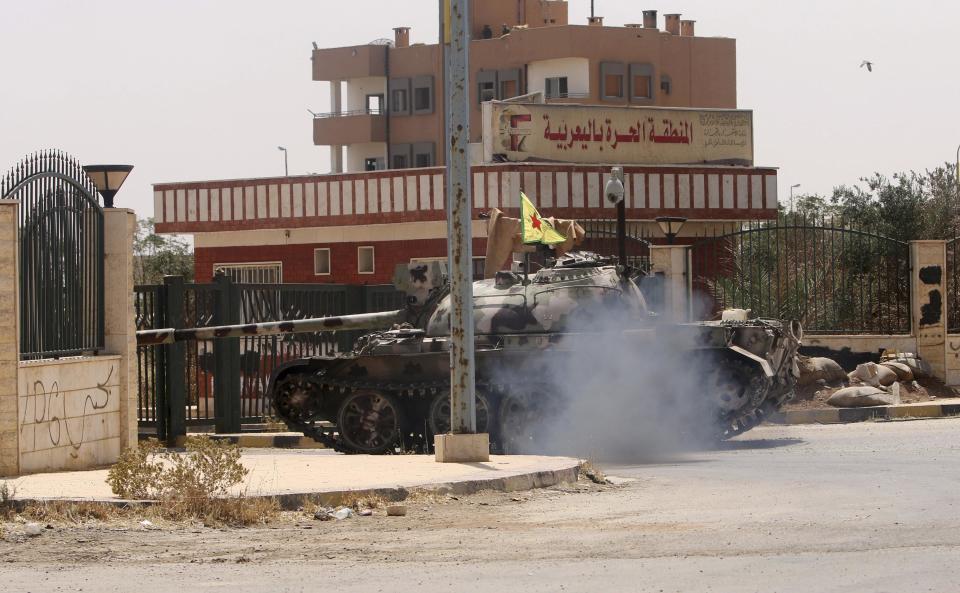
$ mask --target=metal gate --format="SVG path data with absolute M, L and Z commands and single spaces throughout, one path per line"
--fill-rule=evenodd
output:
M 585 231 L 585 238 L 579 249 L 591 251 L 603 256 L 617 257 L 618 251 L 617 221 L 610 219 L 588 219 L 579 222 Z M 650 270 L 650 240 L 645 234 L 645 226 L 637 221 L 626 221 L 626 249 L 628 264 L 645 272 Z
M 888 238 L 847 221 L 828 219 L 813 220 L 787 214 L 774 221 L 739 223 L 734 231 L 701 239 L 693 245 L 691 253 L 695 308 L 699 307 L 703 317 L 712 317 L 725 308 L 745 308 L 762 317 L 800 320 L 806 332 L 825 334 L 909 334 L 911 328 L 909 243 Z
M 44 151 L 26 157 L 0 180 L 0 199 L 19 200 L 20 298 L 20 347 L 22 360 L 96 353 L 104 348 L 104 285 L 103 262 L 104 256 L 103 213 L 96 188 L 75 159 L 60 151 Z

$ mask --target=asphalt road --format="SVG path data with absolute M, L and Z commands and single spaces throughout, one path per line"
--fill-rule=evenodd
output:
M 761 427 L 731 442 L 723 450 L 691 452 L 605 466 L 609 474 L 633 480 L 614 488 L 508 494 L 423 504 L 401 520 L 386 517 L 233 531 L 206 530 L 62 532 L 0 548 L 0 580 L 7 591 L 313 591 L 366 592 L 383 591 L 603 591 L 867 592 L 960 591 L 960 508 L 960 419 L 828 426 Z

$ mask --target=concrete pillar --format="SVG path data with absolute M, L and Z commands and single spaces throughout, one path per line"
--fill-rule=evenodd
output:
M 104 258 L 105 346 L 107 353 L 122 356 L 119 367 L 120 429 L 121 448 L 136 446 L 138 437 L 137 364 L 133 268 L 133 245 L 136 228 L 136 218 L 132 209 L 108 208 L 104 210 Z
M 929 363 L 934 374 L 938 379 L 946 381 L 946 342 L 947 324 L 945 299 L 946 271 L 946 242 L 941 240 L 925 240 L 910 242 L 911 276 L 912 328 L 917 341 L 917 354 Z
M 342 103 L 342 81 L 337 80 L 330 82 L 330 90 L 331 112 L 335 114 L 339 114 L 343 112 Z M 341 173 L 344 171 L 343 162 L 343 145 L 333 145 L 330 147 L 331 153 L 331 173 Z
M 0 204 L 0 476 L 13 476 L 19 474 L 19 459 L 20 455 L 18 423 L 19 418 L 18 377 L 19 350 L 18 269 L 18 225 L 17 218 L 19 201 L 2 200 Z
M 664 315 L 675 321 L 681 322 L 689 320 L 691 315 L 691 295 L 692 287 L 690 271 L 690 246 L 684 245 L 654 245 L 650 247 L 651 273 L 664 276 Z

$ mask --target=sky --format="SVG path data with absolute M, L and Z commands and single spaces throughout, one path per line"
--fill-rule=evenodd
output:
M 32 0 L 25 2 L 6 1 L 0 24 L 0 171 L 12 166 L 30 151 L 54 147 L 64 149 L 84 163 L 124 163 L 136 166 L 117 198 L 117 206 L 134 208 L 141 217 L 152 216 L 152 183 L 283 175 L 283 155 L 276 147 L 288 147 L 290 174 L 329 172 L 328 150 L 313 145 L 310 110 L 329 111 L 327 83 L 311 82 L 311 42 L 327 47 L 361 44 L 392 36 L 393 26 L 412 26 L 411 42 L 436 42 L 438 0 L 270 0 Z M 642 9 L 657 9 L 662 14 L 676 11 L 697 22 L 697 35 L 737 38 L 738 107 L 754 111 L 756 165 L 779 167 L 780 197 L 788 196 L 791 184 L 802 184 L 796 192 L 828 194 L 835 185 L 855 183 L 867 174 L 929 169 L 955 159 L 960 136 L 957 24 L 960 20 L 960 2 L 861 0 L 687 0 L 683 2 L 594 0 L 607 26 L 642 21 Z M 590 0 L 570 0 L 570 22 L 585 24 Z M 875 62 L 873 73 L 859 67 L 862 59 Z

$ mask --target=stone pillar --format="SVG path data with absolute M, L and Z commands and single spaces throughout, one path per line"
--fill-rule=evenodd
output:
M 917 341 L 917 354 L 929 363 L 935 376 L 941 380 L 946 380 L 946 335 L 947 331 L 945 298 L 946 270 L 946 242 L 941 240 L 925 240 L 910 242 L 911 276 L 912 328 Z
M 689 321 L 691 314 L 691 294 L 692 286 L 689 272 L 690 266 L 690 247 L 686 245 L 652 245 L 650 249 L 651 267 L 651 273 L 663 276 L 664 284 L 664 308 L 663 315 L 674 321 L 680 322 Z
M 19 474 L 19 460 L 20 454 L 19 441 L 18 374 L 19 352 L 18 263 L 18 201 L 2 200 L 0 204 L 0 476 L 13 476 Z
M 137 363 L 133 268 L 133 245 L 136 228 L 136 218 L 132 209 L 108 208 L 104 210 L 104 226 L 105 346 L 107 353 L 121 356 L 119 368 L 120 428 L 120 442 L 122 448 L 136 446 L 138 437 L 138 420 Z

